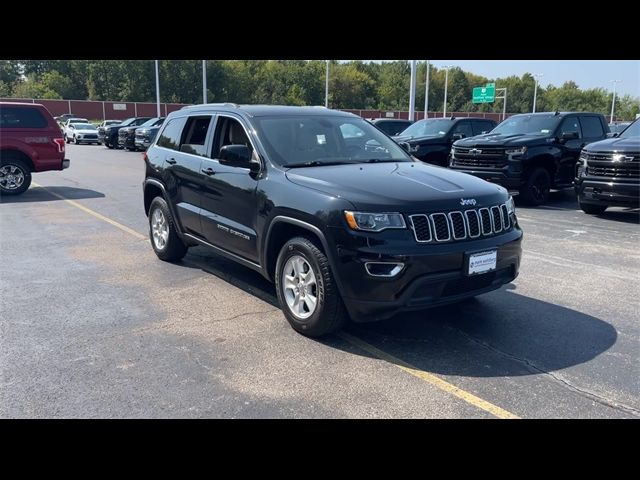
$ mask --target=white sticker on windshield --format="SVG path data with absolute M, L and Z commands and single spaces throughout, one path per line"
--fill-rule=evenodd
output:
M 326 144 L 326 138 L 324 134 L 320 135 L 317 135 L 317 142 L 319 145 L 323 145 Z
M 541 133 L 545 133 L 545 134 L 550 132 L 551 131 L 547 129 L 543 129 L 542 128 Z

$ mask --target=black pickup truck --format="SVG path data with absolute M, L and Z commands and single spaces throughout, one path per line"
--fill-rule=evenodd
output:
M 636 120 L 620 134 L 615 134 L 617 138 L 612 138 L 590 144 L 582 150 L 576 173 L 575 187 L 581 209 L 588 214 L 601 214 L 610 206 L 617 206 L 636 207 L 640 206 L 640 120 Z
M 134 117 L 125 120 L 121 123 L 114 125 L 104 127 L 103 131 L 98 130 L 99 139 L 102 138 L 102 141 L 108 149 L 119 148 L 118 139 L 120 129 L 127 127 L 136 127 L 141 125 L 150 119 L 150 117 Z
M 547 112 L 541 113 L 515 115 L 506 119 L 488 134 L 477 136 L 456 141 L 453 145 L 449 165 L 451 169 L 471 174 L 519 192 L 519 199 L 531 205 L 540 205 L 546 202 L 551 188 L 559 189 L 573 186 L 578 158 L 583 147 L 587 144 L 605 139 L 610 130 L 602 114 L 593 113 L 562 112 Z

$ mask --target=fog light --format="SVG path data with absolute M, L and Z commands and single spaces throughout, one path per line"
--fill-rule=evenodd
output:
M 404 267 L 404 263 L 392 262 L 365 262 L 365 268 L 368 274 L 372 276 L 381 277 L 393 277 L 397 275 L 401 272 Z

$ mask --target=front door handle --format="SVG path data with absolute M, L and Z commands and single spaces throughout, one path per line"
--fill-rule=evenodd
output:
M 174 164 L 175 164 L 178 162 L 174 159 L 176 158 L 171 157 L 173 158 L 170 158 L 166 159 L 166 162 L 173 165 Z
M 201 169 L 202 173 L 203 173 L 207 175 L 214 175 L 215 173 L 215 171 L 211 168 Z

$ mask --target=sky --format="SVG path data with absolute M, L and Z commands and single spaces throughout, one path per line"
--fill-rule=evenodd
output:
M 539 80 L 541 85 L 545 87 L 550 84 L 560 86 L 566 81 L 572 80 L 582 89 L 600 87 L 610 91 L 614 88 L 611 80 L 623 80 L 616 84 L 616 92 L 640 97 L 640 60 L 434 60 L 430 62 L 437 67 L 449 65 L 457 66 L 467 71 L 490 78 L 502 77 L 512 75 L 520 76 L 526 72 L 544 74 Z

